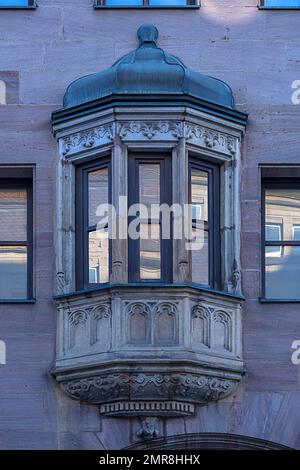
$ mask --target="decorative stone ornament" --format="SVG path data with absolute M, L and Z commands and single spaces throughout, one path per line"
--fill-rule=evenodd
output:
M 53 372 L 63 391 L 73 399 L 99 406 L 101 414 L 112 416 L 176 417 L 193 415 L 196 406 L 225 399 L 237 389 L 244 373 L 242 353 L 242 305 L 240 253 L 240 186 L 241 143 L 247 117 L 234 109 L 231 90 L 225 83 L 191 72 L 176 58 L 156 47 L 158 34 L 155 27 L 148 25 L 139 29 L 140 48 L 121 59 L 108 71 L 78 80 L 67 89 L 63 109 L 53 114 L 54 134 L 58 142 L 57 193 L 57 297 L 57 355 Z M 222 289 L 218 291 L 192 284 L 190 258 L 183 240 L 173 240 L 173 284 L 128 284 L 128 259 L 127 240 L 112 239 L 112 272 L 109 284 L 93 290 L 76 292 L 75 239 L 75 176 L 77 164 L 111 157 L 112 202 L 119 211 L 119 197 L 128 195 L 128 156 L 131 151 L 149 152 L 158 150 L 172 155 L 172 201 L 182 206 L 188 202 L 188 157 L 211 160 L 220 166 L 221 192 L 220 200 L 222 261 L 221 266 Z M 141 428 L 140 437 L 146 438 L 156 432 L 149 422 Z M 160 70 L 164 77 L 164 89 L 159 88 L 161 81 Z M 145 76 L 140 76 L 138 70 L 145 70 Z

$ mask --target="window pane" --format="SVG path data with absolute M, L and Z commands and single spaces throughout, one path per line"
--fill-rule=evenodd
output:
M 0 189 L 0 241 L 27 241 L 27 194 L 26 190 L 14 189 Z
M 89 250 L 89 284 L 98 284 L 105 283 L 109 282 L 109 239 L 104 237 L 104 235 L 107 234 L 107 229 L 103 229 L 95 231 L 89 233 L 89 244 L 88 242 Z
M 97 225 L 101 220 L 101 216 L 97 215 L 97 210 L 100 204 L 108 204 L 108 168 L 103 168 L 88 174 L 88 188 L 89 210 L 89 221 L 88 223 L 90 227 Z
M 28 0 L 0 0 L 0 6 L 28 6 Z
M 209 284 L 209 252 L 208 241 L 209 237 L 208 232 L 205 228 L 205 225 L 208 221 L 208 173 L 204 171 L 194 168 L 191 169 L 191 191 L 192 211 L 193 227 L 192 225 L 193 244 L 195 249 L 191 251 L 192 263 L 192 282 L 207 285 Z M 197 249 L 196 243 L 199 247 Z
M 266 226 L 274 227 L 277 226 L 281 226 L 281 240 L 294 240 L 293 226 L 300 225 L 300 190 L 294 189 L 268 189 L 266 192 Z M 275 228 L 271 229 L 266 227 L 266 239 L 270 241 L 274 240 L 274 238 L 267 238 L 270 235 L 274 236 Z
M 157 223 L 141 223 L 140 228 L 140 278 L 144 280 L 148 280 L 152 279 L 157 280 L 161 278 L 161 254 L 160 231 L 160 225 Z M 151 218 L 151 204 L 160 204 L 160 194 L 161 190 L 160 185 L 160 163 L 148 164 L 141 163 L 139 166 L 139 203 L 145 205 L 148 210 L 148 217 Z
M 27 299 L 27 251 L 26 247 L 18 246 L 2 246 L 0 249 L 0 298 L 5 299 Z
M 144 280 L 152 280 L 150 279 L 159 280 L 161 277 L 161 255 L 160 232 L 160 224 L 146 224 L 142 223 L 140 226 L 140 278 Z
M 276 247 L 266 247 L 266 254 L 265 258 L 266 262 L 265 284 L 266 296 L 268 298 L 280 298 L 291 299 L 300 298 L 300 256 L 299 247 L 287 246 L 280 246 Z
M 191 188 L 192 210 L 192 216 L 193 220 L 204 221 L 208 222 L 208 173 L 194 168 L 193 167 L 191 175 Z
M 299 7 L 300 5 L 300 0 L 264 0 L 264 6 L 269 7 L 286 7 L 284 8 L 291 7 Z
M 208 233 L 206 230 L 203 234 L 203 230 L 197 229 L 193 231 L 194 236 L 197 236 L 199 240 L 202 240 L 202 248 L 197 250 L 192 250 L 192 282 L 198 284 L 209 285 L 209 266 L 208 262 L 209 258 L 208 245 Z
M 145 205 L 149 212 L 149 218 L 150 216 L 151 204 L 160 204 L 160 164 L 139 164 L 139 203 Z
M 267 241 L 280 241 L 282 238 L 281 231 L 282 233 L 282 227 L 280 224 L 278 225 L 273 224 L 275 225 L 266 224 L 265 230 L 266 234 L 265 236 Z
M 106 5 L 109 6 L 142 6 L 143 4 L 143 0 L 106 0 Z

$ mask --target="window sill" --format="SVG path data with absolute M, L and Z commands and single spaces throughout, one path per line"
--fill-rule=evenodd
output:
M 126 284 L 105 284 L 99 287 L 86 289 L 65 294 L 55 296 L 54 299 L 57 300 L 62 300 L 79 296 L 86 295 L 90 295 L 107 290 L 117 288 L 158 288 L 181 288 L 194 289 L 200 292 L 204 292 L 222 296 L 228 298 L 234 299 L 240 301 L 244 301 L 246 300 L 244 296 L 230 293 L 214 289 L 204 286 L 197 284 L 190 283 L 186 284 L 182 284 L 154 283 L 130 283 Z
M 178 9 L 185 10 L 196 9 L 200 9 L 200 5 L 195 5 L 175 6 L 160 5 L 154 6 L 126 6 L 98 5 L 94 5 L 94 9 L 97 10 L 107 10 L 122 9 L 122 10 L 126 9 L 130 9 L 130 10 L 134 9 L 138 10 L 143 9 Z
M 278 299 L 264 298 L 260 298 L 258 299 L 260 303 L 300 303 L 300 299 Z
M 0 304 L 32 304 L 36 303 L 36 299 L 0 299 Z

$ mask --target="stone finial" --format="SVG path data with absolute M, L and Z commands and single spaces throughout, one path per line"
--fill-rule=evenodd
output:
M 145 44 L 153 44 L 153 42 L 156 46 L 156 42 L 158 38 L 159 33 L 157 28 L 154 25 L 150 24 L 144 24 L 138 29 L 137 34 L 140 45 L 141 46 Z

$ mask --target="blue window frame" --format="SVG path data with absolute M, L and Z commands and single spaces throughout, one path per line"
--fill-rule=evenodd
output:
M 34 0 L 0 0 L 0 8 L 5 8 L 14 9 L 12 8 L 21 9 L 32 9 L 36 7 L 36 1 Z
M 300 0 L 261 0 L 260 3 L 260 8 L 268 9 L 295 9 L 300 8 Z
M 149 8 L 199 8 L 200 4 L 200 0 L 95 0 L 95 8 Z

